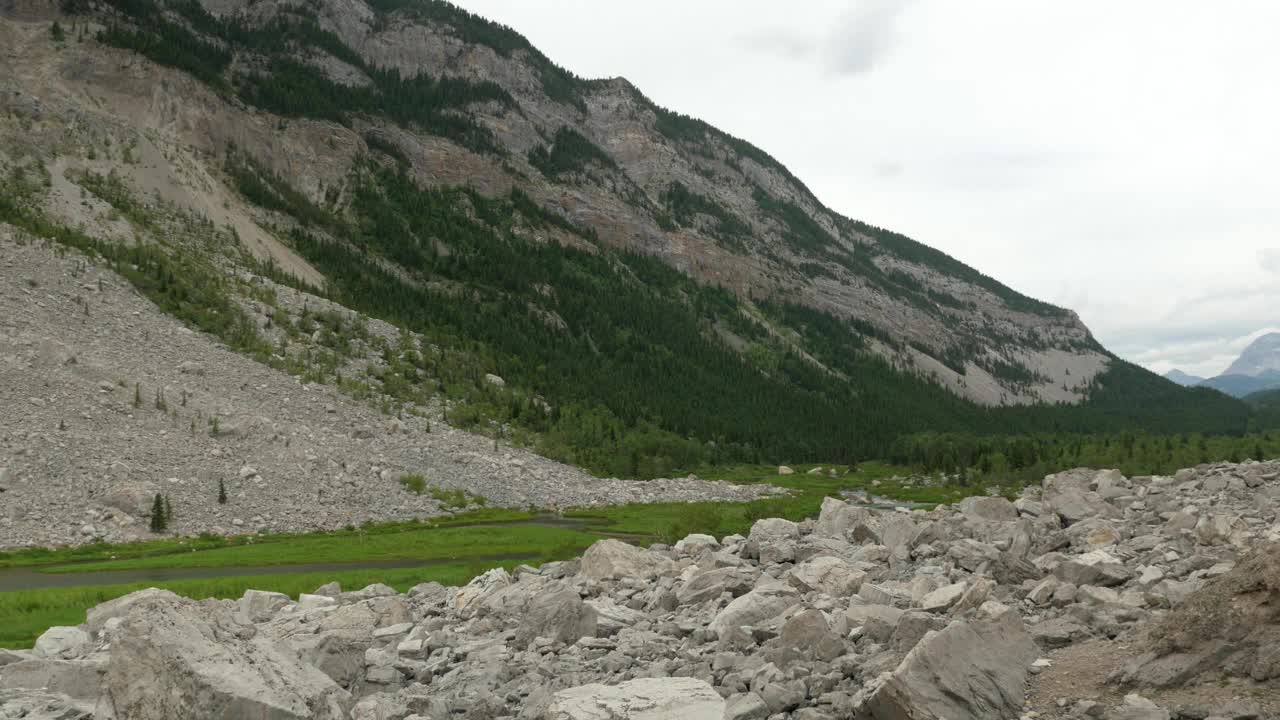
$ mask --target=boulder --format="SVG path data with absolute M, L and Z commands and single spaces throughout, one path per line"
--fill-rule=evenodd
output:
M 769 708 L 757 693 L 750 692 L 733 695 L 727 699 L 725 706 L 723 720 L 767 720 L 770 714 Z
M 826 556 L 819 556 L 798 565 L 793 569 L 789 577 L 789 582 L 803 592 L 820 592 L 837 598 L 850 596 L 858 591 L 866 577 L 866 573 L 844 560 L 836 557 Z
M 768 582 L 760 585 L 750 592 L 735 599 L 717 614 L 710 624 L 708 628 L 719 633 L 731 627 L 753 626 L 777 617 L 800 598 L 798 592 L 788 585 L 777 582 Z
M 1047 476 L 1043 482 L 1043 499 L 1050 510 L 1058 515 L 1064 524 L 1068 526 L 1091 517 L 1110 518 L 1121 516 L 1121 512 L 1093 490 L 1099 477 L 1110 478 L 1109 471 L 1097 471 L 1086 469 L 1077 469 Z
M 159 487 L 156 483 L 145 481 L 127 481 L 116 484 L 107 491 L 102 501 L 104 505 L 117 509 L 131 516 L 142 517 L 149 515 L 153 505 L 156 494 L 161 492 Z
M 725 702 L 707 682 L 688 677 L 634 679 L 615 685 L 591 684 L 563 690 L 555 693 L 550 704 L 542 716 L 543 720 L 676 720 L 722 720 L 725 716 Z
M 596 612 L 596 634 L 600 636 L 609 636 L 617 633 L 624 628 L 632 626 L 641 621 L 645 620 L 649 617 L 643 612 L 619 605 L 608 599 L 599 598 L 585 601 L 587 605 Z
M 920 603 L 921 609 L 927 612 L 944 613 L 957 603 L 965 593 L 968 587 L 967 583 L 962 582 L 945 586 L 931 592 L 924 596 Z
M 742 568 L 727 567 L 704 571 L 693 576 L 677 589 L 677 601 L 683 605 L 704 603 L 719 597 L 723 593 L 728 592 L 737 597 L 751 590 L 755 582 L 755 575 L 752 571 Z
M 261 637 L 234 620 L 233 604 L 214 601 L 198 602 L 154 595 L 134 601 L 115 632 L 99 707 L 108 707 L 113 717 L 135 720 L 167 720 L 186 717 L 252 717 L 261 720 L 342 720 L 351 706 L 351 696 L 321 671 L 304 663 L 269 638 Z
M 1077 585 L 1093 585 L 1110 586 L 1122 584 L 1132 575 L 1131 571 L 1117 558 L 1102 550 L 1096 550 L 1063 561 L 1054 568 L 1054 575 L 1065 582 Z
M 796 556 L 796 545 L 800 535 L 799 526 L 791 521 L 778 518 L 770 518 L 757 521 L 752 527 L 745 546 L 746 556 L 759 559 L 762 565 L 793 561 Z
M 990 522 L 1010 522 L 1018 520 L 1018 511 L 1010 501 L 1002 497 L 971 496 L 962 500 L 958 506 L 960 513 L 969 519 Z
M 659 554 L 613 539 L 604 539 L 593 544 L 582 557 L 580 572 L 583 576 L 594 579 L 609 579 L 626 578 L 651 579 L 672 573 L 673 565 L 670 559 Z
M 859 524 L 867 522 L 870 517 L 870 512 L 865 508 L 851 505 L 841 500 L 830 497 L 824 497 L 818 519 L 815 525 L 814 532 L 818 536 L 842 539 L 846 539 L 853 528 Z
M 38 656 L 50 659 L 60 659 L 65 660 L 78 659 L 89 653 L 93 648 L 91 637 L 87 632 L 78 627 L 52 627 L 45 631 L 35 642 L 34 651 Z
M 783 665 L 788 657 L 815 658 L 825 661 L 831 660 L 844 653 L 844 645 L 840 637 L 833 629 L 825 614 L 818 609 L 808 609 L 793 615 L 783 624 L 777 640 L 777 648 L 781 651 L 778 664 Z
M 513 580 L 504 568 L 499 567 L 492 569 L 473 578 L 469 583 L 458 590 L 454 598 L 454 608 L 463 613 L 472 613 L 481 600 L 512 584 Z
M 289 596 L 282 593 L 254 590 L 250 589 L 245 592 L 238 602 L 239 609 L 241 618 L 250 623 L 257 623 L 269 621 L 281 610 L 292 602 Z
M 691 534 L 680 540 L 675 544 L 674 549 L 676 553 L 682 556 L 697 556 L 706 551 L 715 551 L 720 549 L 720 544 L 714 537 L 704 534 Z
M 895 670 L 878 677 L 861 690 L 855 700 L 854 717 L 858 720 L 901 720 L 907 718 L 945 718 L 949 720 L 983 720 L 991 718 L 1017 717 L 1022 709 L 1027 668 L 1039 653 L 1016 611 L 994 602 L 988 602 L 968 621 L 956 620 L 940 631 L 927 633 L 911 650 Z
M 177 595 L 169 591 L 155 588 L 148 588 L 102 603 L 87 611 L 87 620 L 84 627 L 91 635 L 98 636 L 108 621 L 114 618 L 121 618 L 130 613 L 135 605 L 157 599 L 173 602 L 181 600 Z
M 58 660 L 42 658 L 32 658 L 4 665 L 0 672 L 0 689 L 42 690 L 67 696 L 84 702 L 95 702 L 100 695 L 103 677 L 107 668 L 105 660 L 98 659 L 82 660 Z
M 577 592 L 566 587 L 562 587 L 542 592 L 532 598 L 523 621 L 517 630 L 515 640 L 518 645 L 526 645 L 536 637 L 544 637 L 568 644 L 576 642 L 581 637 L 595 637 L 597 625 L 597 614 L 595 609 L 585 603 Z

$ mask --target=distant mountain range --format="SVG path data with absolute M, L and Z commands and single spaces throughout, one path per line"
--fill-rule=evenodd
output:
M 1232 396 L 1241 398 L 1280 387 L 1280 333 L 1272 333 L 1256 338 L 1221 375 L 1207 379 L 1185 373 L 1177 369 L 1169 371 L 1164 377 L 1180 385 L 1212 388 Z
M 1180 385 L 1188 387 L 1195 386 L 1205 381 L 1206 378 L 1189 374 L 1177 369 L 1173 369 L 1164 375 L 1164 377 Z

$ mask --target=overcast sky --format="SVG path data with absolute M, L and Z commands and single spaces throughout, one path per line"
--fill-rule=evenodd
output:
M 1175 367 L 1197 374 L 1216 375 L 1256 334 L 1280 328 L 1280 176 L 1280 2 L 1052 2 L 1033 0 L 860 0 L 794 3 L 736 0 L 651 0 L 639 4 L 591 1 L 462 0 L 462 6 L 515 28 L 559 64 L 584 77 L 625 76 L 657 103 L 706 120 L 763 148 L 790 168 L 829 206 L 845 215 L 899 231 L 948 253 L 1026 294 L 1073 308 L 1110 350 L 1159 372 Z

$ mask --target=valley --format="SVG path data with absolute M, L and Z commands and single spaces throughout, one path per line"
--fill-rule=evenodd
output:
M 579 79 L 509 28 L 438 0 L 0 0 L 0 649 L 0 720 L 168 720 L 175 717 L 365 720 L 901 720 L 914 717 L 1139 720 L 1280 718 L 1280 616 L 1280 421 L 1278 336 L 1264 336 L 1220 377 L 1158 376 L 1109 352 L 1073 311 L 1031 298 L 923 243 L 835 212 L 779 161 L 749 142 L 653 102 L 625 78 Z

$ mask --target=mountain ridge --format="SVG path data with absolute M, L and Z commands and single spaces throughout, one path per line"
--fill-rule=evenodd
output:
M 438 2 L 389 13 L 364 5 L 209 2 L 69 2 L 73 15 L 31 2 L 22 21 L 0 20 L 7 88 L 0 169 L 23 182 L 0 219 L 79 248 L 108 251 L 105 241 L 153 244 L 179 263 L 211 263 L 236 277 L 269 276 L 411 330 L 462 360 L 390 359 L 391 372 L 353 379 L 227 331 L 205 313 L 188 312 L 192 323 L 285 368 L 410 407 L 427 395 L 458 405 L 448 420 L 499 434 L 527 432 L 550 456 L 618 475 L 640 475 L 639 463 L 663 458 L 656 468 L 685 467 L 701 458 L 868 457 L 903 433 L 937 430 L 996 432 L 1129 430 L 1243 432 L 1250 422 L 1247 407 L 1208 391 L 1182 390 L 1105 352 L 1073 313 L 1025 297 L 933 248 L 830 212 L 781 165 L 754 146 L 648 102 L 625 81 L 576 81 L 488 24 Z M 196 214 L 212 228 L 229 229 L 233 242 L 184 230 L 172 239 L 156 209 Z M 486 372 L 508 379 L 504 391 L 485 385 Z M 50 38 L 54 19 L 62 21 L 70 40 Z M 424 25 L 409 17 L 422 9 L 439 23 Z

